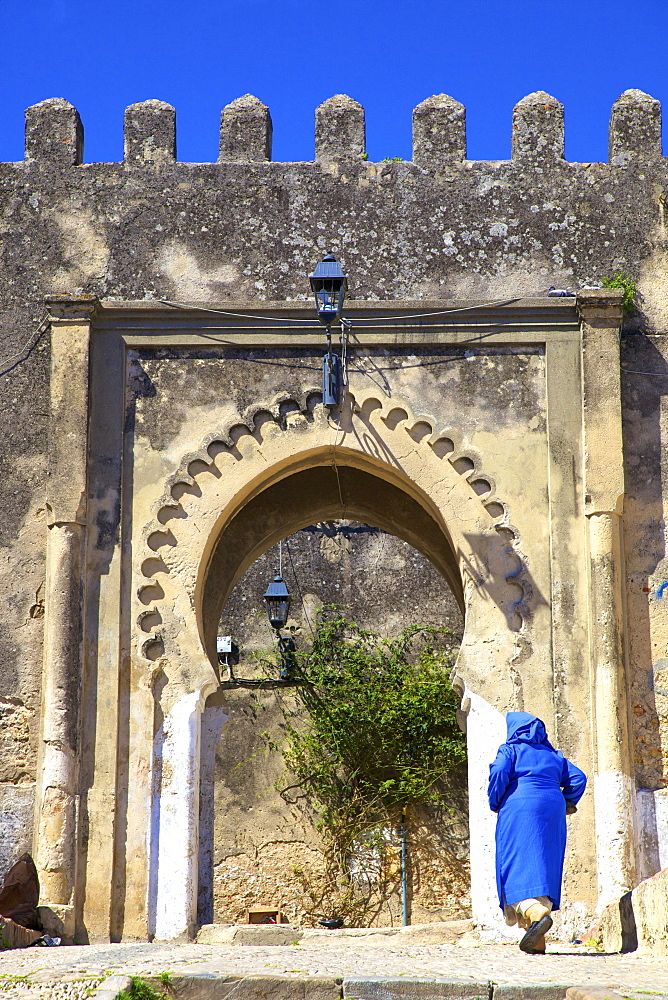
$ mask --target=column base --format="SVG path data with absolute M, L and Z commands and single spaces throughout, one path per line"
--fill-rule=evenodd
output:
M 75 928 L 75 910 L 73 906 L 48 902 L 38 906 L 38 912 L 44 932 L 52 937 L 60 937 L 63 944 L 74 944 Z

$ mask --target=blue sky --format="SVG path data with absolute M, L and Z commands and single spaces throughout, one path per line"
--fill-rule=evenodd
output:
M 269 105 L 274 123 L 274 160 L 296 160 L 313 158 L 313 115 L 316 105 L 334 93 L 346 92 L 366 106 L 369 159 L 397 156 L 410 159 L 410 121 L 412 107 L 430 94 L 445 92 L 466 104 L 469 158 L 496 159 L 509 157 L 511 108 L 523 95 L 542 88 L 566 105 L 566 158 L 585 161 L 607 159 L 607 122 L 611 104 L 624 89 L 637 86 L 663 101 L 668 117 L 667 20 L 666 0 L 561 0 L 557 2 L 519 0 L 239 0 L 0 0 L 0 161 L 23 158 L 23 110 L 46 97 L 65 97 L 78 108 L 85 127 L 85 161 L 122 159 L 122 114 L 126 104 L 157 97 L 177 107 L 178 159 L 201 162 L 216 160 L 218 121 L 222 106 L 250 91 Z

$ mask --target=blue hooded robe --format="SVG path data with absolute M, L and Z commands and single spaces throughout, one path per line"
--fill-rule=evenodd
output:
M 532 897 L 545 896 L 551 899 L 554 910 L 559 909 L 566 840 L 566 800 L 577 803 L 584 792 L 587 780 L 585 774 L 550 745 L 542 720 L 524 712 L 511 712 L 507 714 L 507 741 L 500 746 L 495 760 L 490 766 L 488 793 L 490 808 L 498 813 L 496 832 L 496 867 L 497 889 L 501 908 Z

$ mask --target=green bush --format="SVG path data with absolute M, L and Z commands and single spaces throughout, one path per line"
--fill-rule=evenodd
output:
M 637 292 L 637 285 L 635 281 L 622 273 L 618 273 L 613 278 L 604 278 L 602 284 L 604 288 L 615 289 L 622 289 L 624 294 L 623 301 L 623 308 L 625 312 L 633 312 L 635 308 L 635 299 Z
M 319 829 L 342 849 L 365 831 L 385 822 L 396 822 L 403 808 L 434 802 L 438 797 L 436 783 L 466 758 L 465 739 L 455 720 L 459 699 L 448 680 L 459 638 L 447 629 L 405 629 L 398 638 L 382 640 L 336 613 L 318 623 L 311 647 L 297 656 L 297 710 L 287 721 L 283 754 L 286 765 L 296 780 L 282 792 L 298 788 L 319 813 Z

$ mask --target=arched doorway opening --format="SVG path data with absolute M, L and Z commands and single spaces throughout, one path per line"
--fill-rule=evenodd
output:
M 204 643 L 211 659 L 215 663 L 215 641 L 223 607 L 234 585 L 258 557 L 281 538 L 314 523 L 340 518 L 352 519 L 378 527 L 404 540 L 429 560 L 442 575 L 463 613 L 464 593 L 458 562 L 448 530 L 431 503 L 414 485 L 410 491 L 379 475 L 373 468 L 364 468 L 358 457 L 340 453 L 334 464 L 329 454 L 313 455 L 310 467 L 289 473 L 247 500 L 229 521 L 214 545 L 203 581 L 201 593 L 201 624 Z
M 456 728 L 450 673 L 463 633 L 462 609 L 440 571 L 412 545 L 382 528 L 348 518 L 316 522 L 290 535 L 258 557 L 232 589 L 220 620 L 220 633 L 233 640 L 233 676 L 243 678 L 244 687 L 225 687 L 209 697 L 202 715 L 198 923 L 233 923 L 279 910 L 284 920 L 307 925 L 328 917 L 344 918 L 347 926 L 402 923 L 401 830 L 397 823 L 368 821 L 361 811 L 354 814 L 361 833 L 355 836 L 352 816 L 347 812 L 344 859 L 323 830 L 322 813 L 300 779 L 286 768 L 283 752 L 290 743 L 287 728 L 305 726 L 304 705 L 293 690 L 261 686 L 277 672 L 266 660 L 274 643 L 261 596 L 279 566 L 293 598 L 288 626 L 294 631 L 300 655 L 309 655 L 321 621 L 337 619 L 356 624 L 346 631 L 347 641 L 357 641 L 357 626 L 381 640 L 397 641 L 405 629 L 422 629 L 411 642 L 408 657 L 414 664 L 421 652 L 440 667 L 443 701 L 451 694 L 450 728 Z M 411 923 L 470 917 L 466 760 L 457 757 L 458 763 L 433 786 L 434 801 L 409 808 L 405 826 L 407 915 Z M 346 494 L 356 483 L 346 475 L 340 483 Z M 458 731 L 460 755 L 465 753 L 464 736 Z

